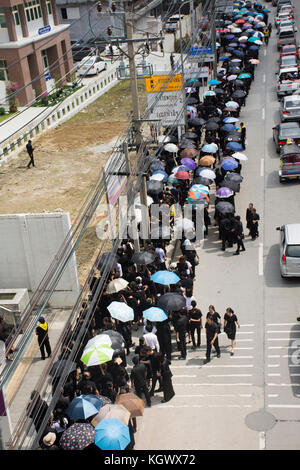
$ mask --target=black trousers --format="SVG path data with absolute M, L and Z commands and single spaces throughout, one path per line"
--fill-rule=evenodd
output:
M 241 239 L 237 239 L 237 248 L 236 252 L 239 253 L 240 249 L 245 250 L 244 243 L 243 245 L 243 240 Z
M 162 381 L 161 376 L 159 376 L 157 375 L 157 371 L 154 371 L 153 373 L 152 380 L 152 384 L 150 393 L 154 393 L 155 387 L 158 380 L 159 383 L 159 388 L 162 388 Z
M 47 339 L 39 341 L 39 346 L 42 358 L 45 359 L 45 350 L 46 348 L 47 355 L 50 356 L 51 354 L 51 348 L 50 343 L 48 337 Z
M 192 340 L 193 346 L 196 347 L 195 336 L 195 330 L 197 333 L 197 347 L 200 347 L 201 341 L 201 329 L 199 325 L 192 322 L 190 324 L 190 328 Z
M 187 353 L 186 348 L 186 339 L 185 334 L 183 335 L 180 334 L 179 337 L 179 347 L 181 354 L 182 357 L 186 358 Z
M 211 344 L 212 338 L 207 339 L 207 340 L 206 358 L 209 359 L 210 359 L 211 350 L 212 346 Z M 214 342 L 214 344 L 217 354 L 220 354 L 220 350 L 218 342 L 218 336 Z
M 32 153 L 30 156 L 29 154 L 30 160 L 27 166 L 29 168 L 31 164 L 34 166 L 35 166 L 34 162 L 34 158 Z
M 146 385 L 145 385 L 142 387 L 135 388 L 136 393 L 139 398 L 142 398 L 142 394 L 144 394 L 146 399 L 147 404 L 150 405 L 151 405 L 151 401 L 150 394 Z

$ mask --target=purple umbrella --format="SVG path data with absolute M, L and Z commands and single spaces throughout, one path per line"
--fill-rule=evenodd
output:
M 229 40 L 235 38 L 235 36 L 231 34 L 224 37 Z
M 216 196 L 219 198 L 225 198 L 229 197 L 233 195 L 233 191 L 230 188 L 226 187 L 220 187 L 216 192 Z
M 195 170 L 197 167 L 196 163 L 190 158 L 182 158 L 181 161 L 181 163 L 191 169 L 191 170 Z

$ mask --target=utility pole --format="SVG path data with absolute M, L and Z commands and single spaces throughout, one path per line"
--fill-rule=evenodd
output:
M 213 66 L 213 78 L 216 79 L 217 77 L 217 62 L 216 33 L 216 17 L 215 19 L 216 13 L 216 0 L 212 0 L 211 15 L 211 19 L 212 41 L 212 45 L 214 57 Z

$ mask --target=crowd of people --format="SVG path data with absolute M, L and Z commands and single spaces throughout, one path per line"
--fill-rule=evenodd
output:
M 260 48 L 268 20 L 267 12 L 257 5 L 251 8 L 245 2 L 239 1 L 240 8 L 244 7 L 243 13 L 234 13 L 233 17 L 224 16 L 226 27 L 218 32 L 220 47 L 225 55 L 221 57 L 216 79 L 209 81 L 209 88 L 200 100 L 200 82 L 192 79 L 186 83 L 188 127 L 184 135 L 178 135 L 178 128 L 166 128 L 159 147 L 149 164 L 147 191 L 150 198 L 149 212 L 153 203 L 165 204 L 170 207 L 170 223 L 172 230 L 164 234 L 165 227 L 160 225 L 158 235 L 147 240 L 140 240 L 140 252 L 136 250 L 133 240 L 124 239 L 115 253 L 99 261 L 98 272 L 90 282 L 90 297 L 84 302 L 76 325 L 66 338 L 62 347 L 60 360 L 68 360 L 89 309 L 89 302 L 95 302 L 92 320 L 86 330 L 74 360 L 76 365 L 67 378 L 47 427 L 43 430 L 40 441 L 41 448 L 58 448 L 61 435 L 72 423 L 65 410 L 76 396 L 93 394 L 114 404 L 119 395 L 134 391 L 150 408 L 154 394 L 162 393 L 161 400 L 164 404 L 174 397 L 171 367 L 173 359 L 186 360 L 190 343 L 192 351 L 201 347 L 201 331 L 205 329 L 206 345 L 206 363 L 210 361 L 213 347 L 218 359 L 222 355 L 217 338 L 223 329 L 231 343 L 230 355 L 234 354 L 236 330 L 241 325 L 231 306 L 226 309 L 223 319 L 213 305 L 209 305 L 205 318 L 198 304 L 194 284 L 199 257 L 196 246 L 197 239 L 184 231 L 180 243 L 178 261 L 168 259 L 167 250 L 172 241 L 172 234 L 177 218 L 176 207 L 184 207 L 187 203 L 192 205 L 193 223 L 199 206 L 204 214 L 204 235 L 208 237 L 212 213 L 219 233 L 221 251 L 236 244 L 235 254 L 245 251 L 243 226 L 240 215 L 235 214 L 235 196 L 240 191 L 242 164 L 248 158 L 242 153 L 247 147 L 246 125 L 242 122 L 237 126 L 242 108 L 246 103 L 251 84 L 254 79 Z M 111 331 L 119 332 L 124 342 L 124 348 L 115 350 L 112 359 L 98 365 L 86 366 L 81 359 L 87 342 L 97 335 Z M 47 409 L 47 403 L 34 391 L 28 413 L 38 432 Z M 125 304 L 133 310 L 133 320 L 123 321 L 115 318 L 108 310 L 113 301 Z M 252 240 L 259 236 L 258 226 L 259 216 L 251 202 L 246 212 L 246 223 Z M 176 282 L 155 282 L 152 277 L 158 273 L 174 273 Z M 156 321 L 147 319 L 144 312 L 150 309 L 163 310 L 165 316 Z M 102 277 L 107 259 L 111 263 L 104 289 L 99 295 L 97 289 Z M 130 422 L 131 440 L 128 448 L 133 449 L 137 421 L 133 418 Z M 58 377 L 54 376 L 52 383 L 53 393 L 57 392 Z M 134 331 L 138 331 L 139 339 L 138 344 L 134 344 L 132 337 Z M 40 335 L 44 334 L 42 325 L 45 319 L 41 318 Z M 49 345 L 46 352 L 52 353 Z M 215 211 L 209 212 L 213 204 Z

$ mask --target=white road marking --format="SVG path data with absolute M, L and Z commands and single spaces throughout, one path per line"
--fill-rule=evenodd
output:
M 297 331 L 283 330 L 270 330 L 266 332 L 268 333 L 287 333 L 298 334 L 299 331 L 300 334 L 300 329 Z
M 284 405 L 270 404 L 269 403 L 268 407 L 273 408 L 300 408 L 300 404 L 298 405 L 282 404 Z
M 263 107 L 262 110 L 262 120 L 265 120 L 265 107 Z
M 267 324 L 267 326 L 286 326 L 295 325 L 295 323 L 271 323 Z
M 242 365 L 233 364 L 231 365 L 206 365 L 206 368 L 238 368 L 252 368 L 255 366 L 253 365 L 248 365 L 240 364 Z
M 267 341 L 290 341 L 290 338 L 268 338 Z
M 235 386 L 233 387 L 240 386 L 253 386 L 253 384 L 251 383 L 216 383 L 211 382 L 207 383 L 175 383 L 172 385 L 177 386 L 218 386 Z
M 208 375 L 208 377 L 229 377 L 227 378 L 232 377 L 251 377 L 254 375 L 252 374 L 214 374 L 212 375 Z
M 261 243 L 259 243 L 259 254 L 258 252 L 259 260 L 258 265 L 259 276 L 262 276 L 263 274 L 263 244 Z
M 273 347 L 268 347 L 268 349 L 299 349 L 299 346 L 271 346 Z
M 268 394 L 268 397 L 271 398 L 278 398 L 279 396 L 279 394 Z
M 264 48 L 264 56 L 266 56 L 267 52 L 266 48 L 265 50 Z
M 266 446 L 266 435 L 264 431 L 260 432 L 259 433 L 259 446 L 260 450 L 264 450 Z
M 284 383 L 282 384 L 268 383 L 267 386 L 285 387 L 289 387 L 300 386 L 300 383 L 296 383 L 284 384 Z
M 254 324 L 242 324 L 241 327 L 253 327 L 256 325 Z
M 264 175 L 264 158 L 261 158 L 260 169 L 260 176 L 263 177 Z
M 279 373 L 268 373 L 268 376 L 281 376 L 281 374 Z
M 184 394 L 180 395 L 176 394 L 176 398 L 180 397 L 183 398 L 202 397 L 236 397 L 251 398 L 252 396 L 252 394 L 190 394 L 188 395 Z
M 175 375 L 172 377 L 177 378 L 194 378 L 197 376 L 195 375 Z
M 273 368 L 280 367 L 280 364 L 269 364 L 268 367 Z
M 255 348 L 253 347 L 235 347 L 235 351 L 240 350 L 252 350 Z M 237 356 L 236 358 L 250 357 L 254 357 L 252 356 Z
M 250 331 L 238 331 L 236 336 L 237 336 L 241 334 L 254 334 L 254 332 Z
M 252 342 L 255 340 L 252 339 L 237 339 L 238 342 L 250 342 L 248 341 Z
M 266 75 L 264 72 L 263 77 L 263 83 L 267 82 L 266 81 Z

